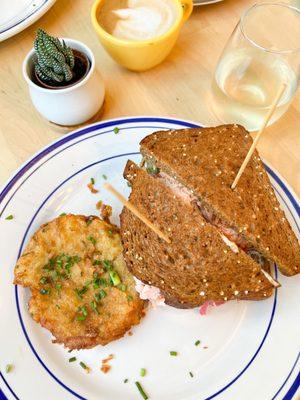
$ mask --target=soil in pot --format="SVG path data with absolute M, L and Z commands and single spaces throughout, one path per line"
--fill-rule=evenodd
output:
M 72 86 L 76 84 L 86 76 L 89 71 L 90 67 L 90 61 L 88 57 L 83 53 L 77 50 L 73 49 L 73 51 L 75 58 L 75 64 L 73 70 L 74 77 L 68 82 L 61 82 L 63 83 L 55 82 L 45 82 L 40 79 L 37 75 L 33 69 L 32 80 L 35 84 L 41 87 L 48 88 L 53 90 L 58 89 L 66 88 Z

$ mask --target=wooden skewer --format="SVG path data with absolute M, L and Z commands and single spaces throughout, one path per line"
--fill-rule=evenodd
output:
M 280 87 L 276 96 L 266 117 L 262 126 L 254 140 L 251 147 L 248 152 L 231 186 L 231 189 L 235 189 L 241 176 L 245 169 L 256 147 L 259 140 L 267 125 L 273 114 L 278 103 L 279 102 L 286 87 L 285 83 L 280 86 Z
M 105 189 L 106 189 L 111 193 L 126 207 L 138 218 L 144 223 L 154 232 L 161 238 L 167 242 L 167 243 L 171 243 L 171 240 L 162 232 L 146 217 L 141 213 L 140 212 L 133 204 L 126 200 L 126 198 L 115 189 L 111 184 L 107 183 L 103 185 Z

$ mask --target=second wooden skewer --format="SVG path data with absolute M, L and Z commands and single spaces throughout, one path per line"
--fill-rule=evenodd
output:
M 266 117 L 262 126 L 254 140 L 236 176 L 231 186 L 231 189 L 235 189 L 242 174 L 247 166 L 248 163 L 254 151 L 261 136 L 264 131 L 274 112 L 276 107 L 278 104 L 280 100 L 287 85 L 284 82 L 280 87 L 276 96 Z
M 146 217 L 131 203 L 109 183 L 106 183 L 102 186 L 111 193 L 127 208 L 138 218 L 144 223 L 154 232 L 162 239 L 166 241 L 167 243 L 171 243 L 171 240 L 162 232 Z

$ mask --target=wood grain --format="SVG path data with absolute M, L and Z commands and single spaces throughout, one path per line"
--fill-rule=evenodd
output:
M 90 21 L 90 11 L 92 0 L 58 0 L 46 15 L 29 28 L 12 38 L 0 43 L 0 75 L 1 79 L 0 100 L 0 184 L 4 183 L 19 166 L 37 151 L 54 140 L 62 136 L 62 131 L 41 118 L 32 106 L 21 70 L 22 62 L 26 54 L 32 46 L 36 29 L 42 27 L 52 34 L 77 39 L 86 43 L 95 54 L 98 69 L 104 77 L 107 93 L 102 119 L 136 115 L 156 115 L 189 119 L 208 125 L 219 124 L 209 107 L 210 82 L 216 63 L 225 43 L 237 22 L 243 10 L 253 4 L 253 0 L 227 0 L 213 5 L 196 8 L 188 23 L 184 26 L 176 47 L 166 61 L 155 69 L 142 73 L 129 72 L 118 66 L 106 53 L 99 43 Z M 258 145 L 261 155 L 286 179 L 300 197 L 300 97 L 298 93 L 288 112 L 275 124 L 267 129 Z

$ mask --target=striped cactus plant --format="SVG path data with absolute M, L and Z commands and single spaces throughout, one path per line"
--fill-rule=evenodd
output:
M 38 77 L 43 81 L 56 83 L 69 82 L 73 77 L 73 70 L 75 63 L 74 55 L 72 49 L 66 45 L 64 41 L 60 42 L 60 40 L 47 34 L 44 30 L 38 29 L 34 45 L 37 57 L 37 62 L 35 65 L 35 71 Z

